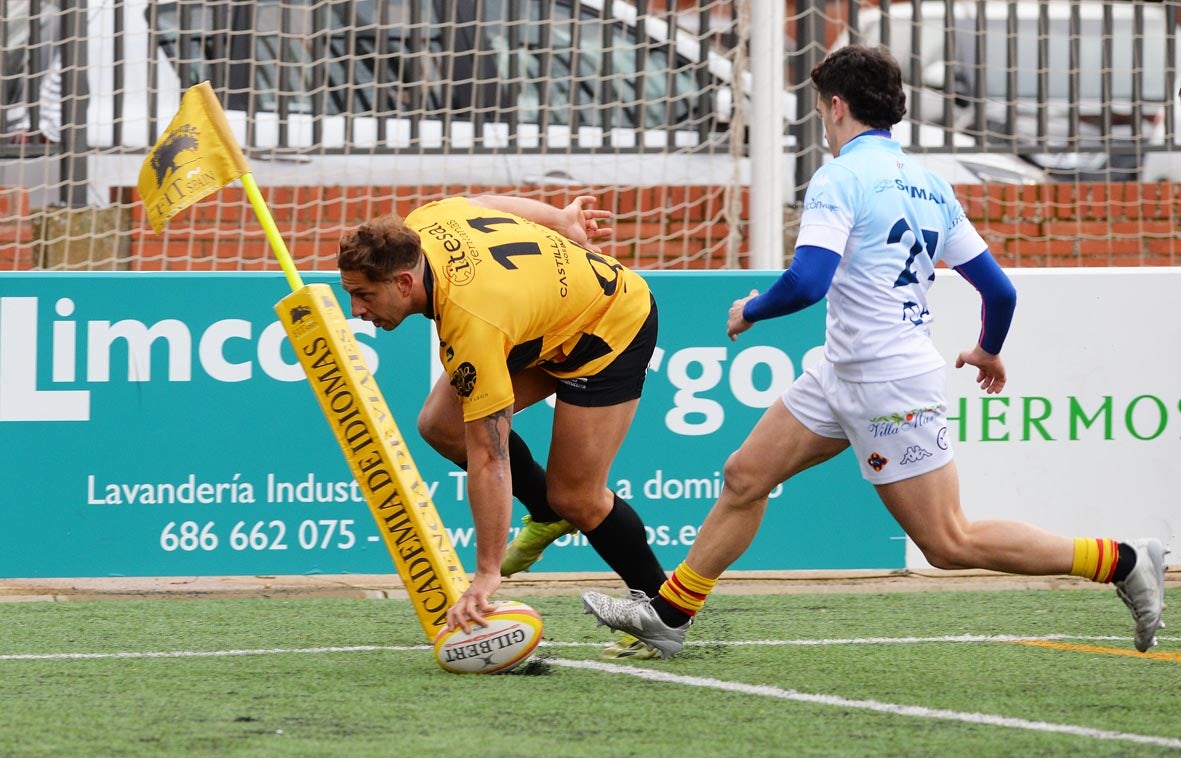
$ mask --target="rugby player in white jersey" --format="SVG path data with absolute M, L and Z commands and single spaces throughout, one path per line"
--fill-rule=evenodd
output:
M 1025 575 L 1068 574 L 1113 584 L 1135 619 L 1135 647 L 1142 652 L 1155 645 L 1163 607 L 1165 546 L 1157 539 L 1070 538 L 1018 521 L 969 521 L 961 510 L 958 474 L 947 432 L 946 363 L 931 341 L 927 293 L 940 260 L 970 282 L 983 298 L 982 327 L 977 344 L 956 356 L 955 365 L 976 367 L 979 387 L 989 395 L 1003 391 L 1007 375 L 1000 354 L 1016 304 L 1016 291 L 965 214 L 950 185 L 904 154 L 889 130 L 905 116 L 905 95 L 898 63 L 884 50 L 851 45 L 832 52 L 810 72 L 832 160 L 817 171 L 808 186 L 792 266 L 764 293 L 753 292 L 732 304 L 727 331 L 732 340 L 761 320 L 793 313 L 828 297 L 824 360 L 803 373 L 768 410 L 724 467 L 724 487 L 686 558 L 655 597 L 616 598 L 594 592 L 583 593 L 584 606 L 605 625 L 635 636 L 665 658 L 680 651 L 692 620 L 721 575 L 752 544 L 773 487 L 853 446 L 863 476 L 875 487 L 884 505 L 935 568 L 982 569 Z

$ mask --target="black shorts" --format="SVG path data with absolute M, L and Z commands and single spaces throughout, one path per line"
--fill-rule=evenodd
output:
M 653 297 L 651 302 L 650 313 L 627 348 L 620 353 L 617 358 L 595 375 L 558 380 L 556 398 L 568 404 L 583 407 L 602 407 L 615 405 L 637 399 L 641 396 L 648 365 L 657 344 L 658 318 L 656 302 Z

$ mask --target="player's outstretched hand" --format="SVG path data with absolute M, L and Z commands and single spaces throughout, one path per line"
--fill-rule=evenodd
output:
M 597 199 L 593 196 L 578 196 L 562 210 L 566 217 L 567 227 L 565 234 L 568 238 L 594 252 L 602 252 L 596 241 L 611 238 L 614 230 L 608 226 L 600 226 L 599 222 L 611 217 L 611 211 L 596 209 Z
M 472 624 L 487 625 L 487 621 L 483 614 L 490 612 L 496 607 L 488 600 L 500 587 L 501 579 L 498 573 L 486 576 L 477 573 L 469 587 L 447 612 L 447 628 L 452 629 L 460 625 L 466 633 L 470 632 Z
M 727 327 L 727 334 L 732 341 L 736 341 L 737 335 L 749 329 L 753 326 L 752 322 L 747 322 L 743 316 L 743 310 L 746 303 L 751 299 L 759 294 L 757 289 L 752 289 L 746 297 L 735 301 L 730 308 Z
M 999 355 L 990 354 L 978 345 L 970 350 L 961 352 L 957 358 L 955 365 L 957 369 L 969 364 L 979 369 L 976 380 L 982 390 L 989 394 L 999 394 L 1003 389 L 1006 382 L 1006 374 L 1004 365 Z

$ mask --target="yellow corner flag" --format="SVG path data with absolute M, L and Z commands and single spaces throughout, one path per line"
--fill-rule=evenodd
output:
M 206 81 L 189 88 L 182 97 L 179 109 L 165 132 L 147 156 L 139 174 L 138 189 L 144 203 L 149 222 L 158 234 L 173 216 L 249 172 L 249 168 L 210 84 Z

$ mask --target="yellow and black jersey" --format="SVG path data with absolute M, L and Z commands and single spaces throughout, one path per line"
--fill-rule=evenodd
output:
M 650 312 L 650 291 L 644 279 L 609 256 L 589 251 L 556 232 L 515 215 L 474 205 L 464 197 L 454 197 L 424 205 L 406 216 L 405 223 L 419 234 L 427 262 L 426 287 L 429 301 L 426 315 L 437 322 L 443 366 L 462 402 L 465 421 L 479 419 L 513 405 L 511 374 L 534 365 L 561 379 L 596 375 L 630 344 Z

